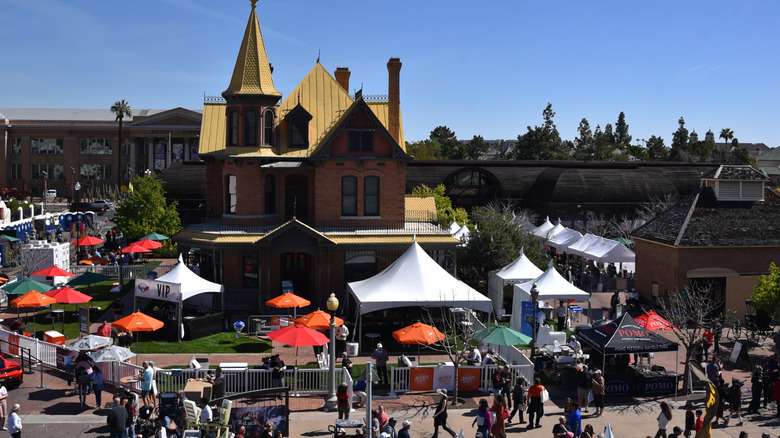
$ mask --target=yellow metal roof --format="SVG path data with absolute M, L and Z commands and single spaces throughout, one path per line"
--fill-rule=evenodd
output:
M 422 244 L 428 243 L 447 244 L 460 244 L 461 242 L 450 235 L 445 234 L 437 235 L 389 235 L 385 234 L 365 235 L 335 234 L 326 234 L 316 233 L 338 245 L 347 245 L 392 244 L 411 243 L 413 239 Z M 177 242 L 186 242 L 192 245 L 252 245 L 269 234 L 252 234 L 238 233 L 234 234 L 187 231 L 182 231 L 173 238 Z
M 407 221 L 427 220 L 436 220 L 437 214 L 434 196 L 420 195 L 405 195 L 405 215 Z
M 386 129 L 389 125 L 388 116 L 388 102 L 366 102 L 372 111 L 382 123 Z M 399 117 L 400 133 L 399 146 L 406 152 L 403 124 L 402 114 L 399 107 Z
M 222 95 L 244 94 L 282 96 L 274 87 L 270 66 L 256 13 L 256 0 L 252 0 L 252 9 L 238 55 L 229 87 Z
M 214 245 L 223 244 L 252 244 L 266 235 L 264 234 L 252 234 L 238 233 L 234 234 L 214 233 L 187 231 L 182 231 L 175 236 L 175 240 L 178 242 L 184 241 L 195 244 L 210 244 Z
M 200 154 L 211 152 L 225 148 L 226 136 L 225 130 L 226 120 L 226 104 L 215 104 L 207 103 L 204 104 L 200 135 L 199 150 Z
M 280 118 L 284 118 L 288 113 L 299 104 L 312 116 L 308 134 L 309 144 L 308 153 L 314 152 L 319 142 L 344 112 L 353 104 L 353 100 L 349 95 L 323 66 L 318 61 L 311 70 L 287 97 L 280 107 Z M 280 132 L 282 155 L 288 152 L 287 146 L 289 142 L 286 132 Z M 289 150 L 298 153 L 300 150 Z
M 338 244 L 394 244 L 405 243 L 412 244 L 413 235 L 328 235 L 329 239 Z M 416 241 L 421 244 L 428 243 L 437 243 L 458 244 L 463 243 L 450 235 L 441 234 L 443 235 L 416 235 Z

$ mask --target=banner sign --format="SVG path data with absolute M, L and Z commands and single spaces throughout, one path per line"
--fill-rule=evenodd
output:
M 433 368 L 434 370 L 434 378 L 433 389 L 445 389 L 448 391 L 454 391 L 454 366 L 437 366 Z
M 458 367 L 458 387 L 459 391 L 468 392 L 476 392 L 479 390 L 480 380 L 480 376 L 481 368 L 466 368 Z
M 434 369 L 426 367 L 426 368 L 414 367 L 410 369 L 410 390 L 417 391 L 432 391 L 434 387 Z
M 179 303 L 181 300 L 181 285 L 177 283 L 172 283 L 147 279 L 135 279 L 135 296 L 150 299 Z
M 79 307 L 79 331 L 80 335 L 89 335 L 89 329 L 90 325 L 89 316 L 89 307 Z
M 535 322 L 534 311 L 534 303 L 531 301 L 523 301 L 521 309 L 521 333 L 532 338 L 533 334 L 533 326 Z

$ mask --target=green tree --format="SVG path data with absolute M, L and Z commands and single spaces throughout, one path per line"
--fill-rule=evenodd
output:
M 418 160 L 432 160 L 441 159 L 441 151 L 439 143 L 429 140 L 420 141 L 406 144 L 406 152 Z
M 613 154 L 616 147 L 615 141 L 615 137 L 613 133 L 613 129 L 611 124 L 606 124 L 603 132 L 598 124 L 594 136 L 594 146 L 592 152 L 592 159 L 596 161 L 611 161 L 613 158 Z
M 775 319 L 780 317 L 780 268 L 773 261 L 769 267 L 769 275 L 761 275 L 750 298 L 753 299 L 755 308 L 766 311 Z
M 474 135 L 471 141 L 465 145 L 466 147 L 465 154 L 467 158 L 472 160 L 477 159 L 488 150 L 488 146 L 483 137 L 478 135 Z
M 468 223 L 468 212 L 464 209 L 459 207 L 455 209 L 452 205 L 451 199 L 446 195 L 446 188 L 443 184 L 439 184 L 436 188 L 431 188 L 423 184 L 413 188 L 411 194 L 421 196 L 434 196 L 438 221 L 440 227 L 448 227 L 454 219 L 458 224 L 463 225 Z
M 155 232 L 170 236 L 174 235 L 181 230 L 181 220 L 177 210 L 178 206 L 176 200 L 169 204 L 166 199 L 162 181 L 153 174 L 149 175 L 135 176 L 132 181 L 133 190 L 129 197 L 116 208 L 116 215 L 114 219 L 117 231 L 122 233 L 130 240 L 136 240 L 150 233 Z
M 647 155 L 651 161 L 664 161 L 668 160 L 669 152 L 666 146 L 665 146 L 663 138 L 653 135 L 647 142 L 646 147 Z
M 615 126 L 615 143 L 620 145 L 627 146 L 631 144 L 632 138 L 628 131 L 629 127 L 625 120 L 625 114 L 621 111 L 619 115 L 618 120 Z
M 719 138 L 725 139 L 723 141 L 727 144 L 734 138 L 734 134 L 732 130 L 729 128 L 723 128 L 720 133 Z
M 586 118 L 582 118 L 577 130 L 578 134 L 574 141 L 574 158 L 578 160 L 587 161 L 590 159 L 594 141 L 594 136 L 587 119 Z
M 125 116 L 132 117 L 132 109 L 129 104 L 123 98 L 121 101 L 117 101 L 110 107 L 110 111 L 116 116 L 115 120 L 119 123 L 118 130 L 118 146 L 119 150 L 117 156 L 118 157 L 117 161 L 118 167 L 116 170 L 118 172 L 120 185 L 121 184 L 123 172 L 121 159 L 123 142 L 122 136 L 123 130 L 123 120 Z
M 512 158 L 519 160 L 569 160 L 572 158 L 570 152 L 572 147 L 571 143 L 562 141 L 561 137 L 553 120 L 555 113 L 552 109 L 551 103 L 548 103 L 543 113 L 544 125 L 532 128 L 528 125 L 526 134 L 518 135 L 518 142 Z
M 670 159 L 673 161 L 691 161 L 689 143 L 689 132 L 685 127 L 685 122 L 683 117 L 680 117 L 678 121 L 678 129 L 673 134 L 670 155 Z
M 437 126 L 430 134 L 430 140 L 439 145 L 442 159 L 464 159 L 465 157 L 464 151 L 455 134 L 452 130 L 446 126 Z
M 510 263 L 516 258 L 522 248 L 525 255 L 539 266 L 543 266 L 542 261 L 543 249 L 539 240 L 532 237 L 521 229 L 515 221 L 516 216 L 510 208 L 505 208 L 492 204 L 485 207 L 477 207 L 472 212 L 472 219 L 476 225 L 470 235 L 462 256 L 460 265 L 464 268 L 476 272 L 481 279 L 487 280 L 490 271 L 500 268 Z

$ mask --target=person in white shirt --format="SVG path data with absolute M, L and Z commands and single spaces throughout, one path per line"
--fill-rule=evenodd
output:
M 557 326 L 556 331 L 563 331 L 565 323 L 567 313 L 567 309 L 564 305 L 564 301 L 560 301 L 560 305 L 556 308 Z
M 571 350 L 573 355 L 581 355 L 582 353 L 582 348 L 580 342 L 577 340 L 575 335 L 571 335 L 569 339 L 569 341 L 568 345 Z
M 482 361 L 482 365 L 492 365 L 497 363 L 494 357 L 494 353 L 492 349 L 488 348 L 487 352 Z
M 212 411 L 208 405 L 208 401 L 204 396 L 200 401 L 200 406 L 201 410 L 199 419 L 199 423 L 204 424 L 212 422 L 213 418 Z
M 14 404 L 12 408 L 11 413 L 8 420 L 8 431 L 10 435 L 14 438 L 21 438 L 22 424 L 18 412 L 20 409 L 20 404 Z
M 468 365 L 477 365 L 481 364 L 482 360 L 481 354 L 478 347 L 473 347 L 466 359 Z

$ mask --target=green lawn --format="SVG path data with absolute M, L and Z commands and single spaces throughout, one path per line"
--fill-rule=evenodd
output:
M 132 348 L 133 352 L 145 354 L 164 354 L 168 353 L 185 354 L 239 353 L 270 353 L 272 349 L 271 342 L 259 340 L 259 339 L 246 336 L 242 336 L 238 339 L 235 338 L 235 332 L 224 332 L 195 340 L 178 342 L 160 341 L 149 341 L 133 343 Z

